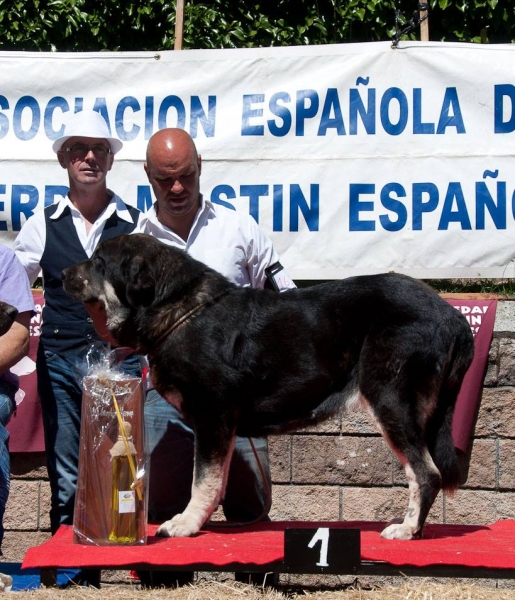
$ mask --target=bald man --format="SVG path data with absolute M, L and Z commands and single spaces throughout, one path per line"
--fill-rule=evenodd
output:
M 144 167 L 156 199 L 155 205 L 141 218 L 138 231 L 154 236 L 164 243 L 181 248 L 195 258 L 221 273 L 237 285 L 263 289 L 267 283 L 266 268 L 277 263 L 279 259 L 271 242 L 252 218 L 206 200 L 200 192 L 201 158 L 190 135 L 181 129 L 171 128 L 158 131 L 149 141 Z M 184 510 L 190 498 L 193 472 L 193 433 L 178 410 L 159 396 L 153 388 L 147 392 L 145 407 L 145 424 L 151 455 L 149 494 L 149 520 L 161 522 Z M 254 437 L 253 443 L 257 452 L 257 460 L 248 439 L 237 438 L 231 465 L 223 508 L 227 521 L 248 522 L 267 519 L 271 501 L 271 485 L 267 439 Z M 183 573 L 184 581 L 175 573 L 165 573 L 175 577 L 178 584 L 191 580 L 191 574 Z M 283 277 L 287 288 L 295 286 L 288 277 Z M 151 577 L 162 577 L 162 571 L 145 574 Z M 155 585 L 168 583 L 161 579 L 150 582 Z
M 198 154 L 194 143 L 189 134 L 180 129 L 165 129 L 158 132 L 149 140 L 146 161 L 144 168 L 153 189 L 157 201 L 155 207 L 158 222 L 172 231 L 186 243 L 190 233 L 197 213 L 202 204 L 200 190 L 201 158 Z

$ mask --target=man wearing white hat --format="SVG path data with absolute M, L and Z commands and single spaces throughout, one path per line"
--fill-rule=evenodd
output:
M 91 343 L 100 340 L 82 303 L 73 300 L 63 291 L 61 279 L 62 270 L 91 256 L 99 241 L 124 233 L 130 233 L 135 227 L 140 214 L 138 210 L 125 204 L 120 198 L 107 188 L 106 177 L 113 165 L 114 155 L 122 148 L 122 143 L 110 134 L 106 121 L 98 112 L 87 110 L 71 115 L 65 125 L 64 132 L 53 144 L 60 166 L 68 171 L 69 185 L 68 196 L 32 216 L 23 226 L 15 241 L 14 248 L 32 283 L 42 270 L 45 295 L 42 329 L 37 357 L 38 389 L 42 407 L 48 472 L 51 485 L 51 527 L 53 534 L 61 524 L 72 524 L 78 468 L 81 403 L 82 394 L 76 369 Z M 135 357 L 125 361 L 124 366 L 130 372 L 139 373 L 139 360 Z

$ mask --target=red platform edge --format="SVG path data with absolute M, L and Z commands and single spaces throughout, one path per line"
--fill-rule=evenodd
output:
M 359 529 L 361 533 L 361 560 L 377 562 L 398 566 L 406 565 L 420 567 L 435 565 L 451 565 L 500 569 L 515 569 L 515 520 L 502 520 L 489 525 L 426 524 L 423 539 L 410 541 L 386 540 L 380 538 L 380 533 L 386 524 L 375 522 L 274 522 L 260 523 L 249 526 L 208 526 L 192 538 L 162 538 L 155 535 L 157 525 L 149 525 L 147 545 L 129 546 L 111 545 L 101 546 L 74 543 L 72 526 L 62 526 L 54 536 L 42 544 L 27 551 L 21 568 L 71 568 L 76 567 L 129 568 L 136 565 L 187 567 L 210 564 L 218 568 L 227 565 L 266 565 L 284 560 L 284 531 L 289 528 L 307 528 L 315 530 L 323 526 L 332 529 L 349 528 Z

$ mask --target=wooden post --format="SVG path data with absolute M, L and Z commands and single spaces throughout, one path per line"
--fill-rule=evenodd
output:
M 183 42 L 184 11 L 184 0 L 177 0 L 176 5 L 176 18 L 175 33 L 174 50 L 182 50 Z
M 425 2 L 423 3 L 419 3 L 420 30 L 421 41 L 429 41 L 429 29 L 428 12 L 429 4 Z

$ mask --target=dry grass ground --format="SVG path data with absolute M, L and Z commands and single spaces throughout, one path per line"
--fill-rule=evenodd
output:
M 434 584 L 422 581 L 415 584 L 408 583 L 399 587 L 388 587 L 372 590 L 365 590 L 357 588 L 350 588 L 343 590 L 321 591 L 269 591 L 242 584 L 217 582 L 200 583 L 175 590 L 140 590 L 136 586 L 116 585 L 105 585 L 99 590 L 91 588 L 70 588 L 62 590 L 47 588 L 24 592 L 15 592 L 17 600 L 97 600 L 101 599 L 120 600 L 277 600 L 425 600 L 504 600 L 515 599 L 515 590 L 503 590 L 480 587 L 474 585 Z
M 466 600 L 515 600 L 515 590 L 507 589 L 499 589 L 472 584 L 457 584 L 452 582 L 441 584 L 419 579 L 407 579 L 405 584 L 396 587 L 386 586 L 375 589 L 363 589 L 358 586 L 349 586 L 344 589 L 327 591 L 317 590 L 299 590 L 283 588 L 279 590 L 268 590 L 230 581 L 226 582 L 201 582 L 178 589 L 163 589 L 141 590 L 138 585 L 103 584 L 101 589 L 78 587 L 70 587 L 66 589 L 44 588 L 23 592 L 14 592 L 17 600 L 98 600 L 102 599 L 117 600 L 280 600 Z

